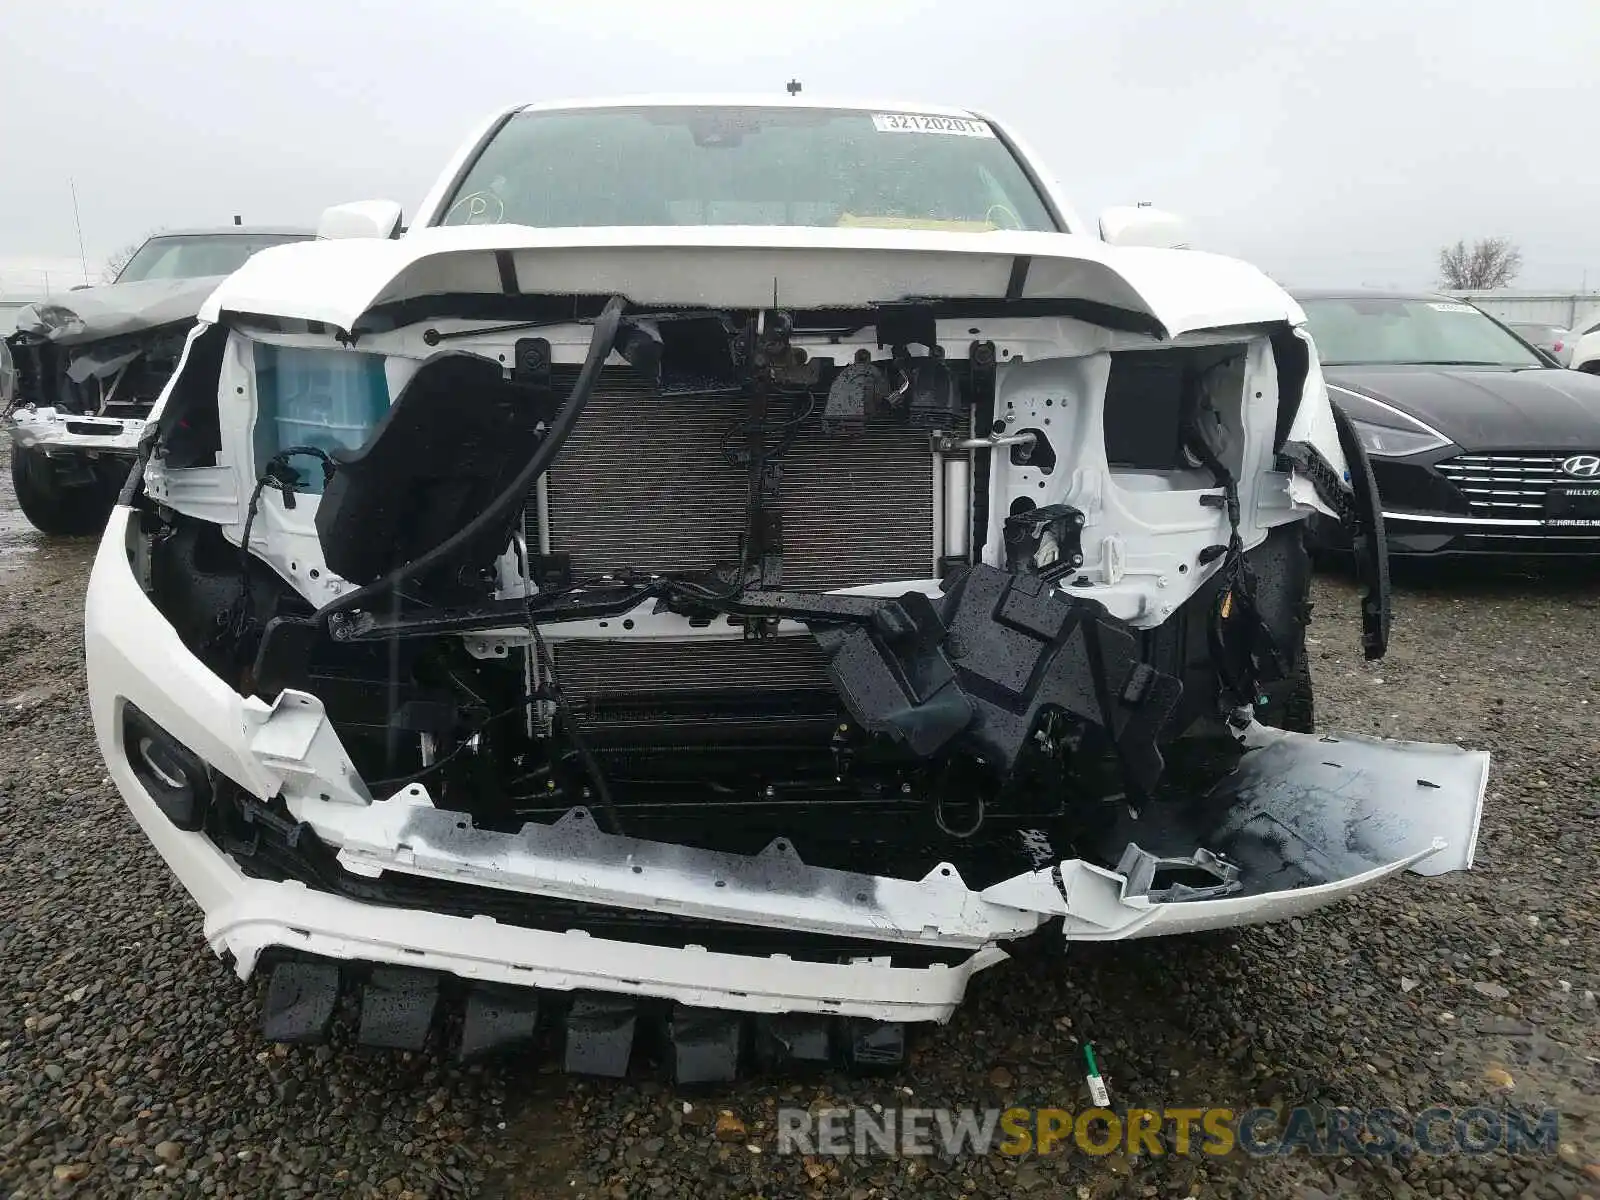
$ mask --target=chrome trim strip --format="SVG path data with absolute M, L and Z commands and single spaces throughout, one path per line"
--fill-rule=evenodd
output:
M 1452 440 L 1414 416 L 1386 403 L 1356 390 L 1328 382 L 1327 388 L 1358 398 L 1406 421 L 1440 439 L 1442 444 L 1447 445 L 1452 444 Z
M 1528 527 L 1545 525 L 1542 520 L 1453 516 L 1417 513 L 1383 511 L 1382 515 L 1385 521 L 1393 520 L 1429 524 L 1506 526 Z

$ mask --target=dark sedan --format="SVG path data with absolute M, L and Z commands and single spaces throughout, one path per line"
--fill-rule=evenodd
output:
M 1371 457 L 1392 555 L 1600 555 L 1600 378 L 1565 369 L 1480 310 L 1449 297 L 1349 291 L 1297 293 L 1320 356 L 1331 399 L 1351 417 Z

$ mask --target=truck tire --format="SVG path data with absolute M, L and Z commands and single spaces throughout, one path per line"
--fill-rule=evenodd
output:
M 30 523 L 41 532 L 53 536 L 83 536 L 100 533 L 115 502 L 115 494 L 108 488 L 102 475 L 96 470 L 93 483 L 78 485 L 63 484 L 56 464 L 38 448 L 13 445 L 11 455 L 11 479 L 19 506 Z

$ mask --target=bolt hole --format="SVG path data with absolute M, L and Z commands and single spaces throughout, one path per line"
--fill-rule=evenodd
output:
M 309 577 L 312 579 L 316 579 L 320 578 L 320 570 L 316 568 L 312 568 L 309 572 Z
M 1047 398 L 1045 403 L 1047 407 L 1053 406 L 1053 398 Z
M 1180 574 L 1187 573 L 1188 569 L 1187 564 L 1180 564 L 1178 568 Z
M 629 630 L 633 629 L 635 626 L 634 620 L 630 618 L 623 621 L 623 628 Z
M 952 874 L 950 867 L 941 867 L 940 872 L 941 876 L 948 877 Z
M 638 874 L 642 874 L 642 867 L 636 865 L 632 867 L 632 872 L 637 875 Z
M 715 881 L 715 887 L 722 888 L 726 886 L 725 881 L 720 879 Z
M 468 826 L 465 820 L 455 822 L 455 827 L 458 829 L 464 829 Z
M 858 902 L 865 902 L 869 899 L 867 893 L 863 892 L 857 892 L 855 898 Z
M 322 791 L 319 795 L 320 800 L 326 802 L 331 800 L 331 794 Z
M 599 621 L 599 628 L 608 628 L 610 623 L 606 621 Z
M 299 568 L 297 562 L 291 560 L 290 566 L 291 572 L 298 572 Z

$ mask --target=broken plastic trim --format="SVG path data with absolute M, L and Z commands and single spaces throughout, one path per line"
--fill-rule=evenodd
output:
M 1348 487 L 1314 447 L 1299 441 L 1286 443 L 1278 459 L 1282 469 L 1298 469 L 1311 483 L 1318 498 L 1337 514 L 1344 529 L 1351 535 L 1358 575 L 1365 588 L 1361 603 L 1364 656 L 1370 660 L 1382 658 L 1386 652 L 1393 617 L 1387 544 L 1382 510 L 1370 459 L 1347 414 L 1330 400 L 1329 405 L 1343 452 L 1350 467 Z
M 346 896 L 343 880 L 362 881 L 362 899 L 408 907 L 403 890 L 389 897 L 380 891 L 406 875 L 483 888 L 485 895 L 516 893 L 593 905 L 597 919 L 634 909 L 726 924 L 894 944 L 972 948 L 1021 936 L 1049 916 L 1065 916 L 1067 940 L 1106 940 L 1231 927 L 1306 913 L 1406 869 L 1428 876 L 1472 867 L 1489 755 L 1452 746 L 1352 736 L 1318 737 L 1249 724 L 1237 768 L 1203 794 L 1169 797 L 1137 821 L 1125 816 L 1106 829 L 1092 858 L 1067 859 L 971 892 L 947 863 L 920 880 L 858 874 L 804 864 L 783 841 L 759 855 L 744 856 L 603 833 L 581 809 L 552 824 L 529 823 L 515 834 L 478 829 L 469 814 L 436 809 L 420 786 L 374 802 L 333 795 L 349 764 L 318 705 L 290 696 L 258 731 L 251 750 L 284 781 L 285 816 L 252 801 L 247 807 L 287 848 L 319 842 L 336 848 L 341 869 L 312 890 Z M 569 915 L 567 928 L 583 929 L 582 919 Z
M 1366 589 L 1361 601 L 1364 657 L 1369 660 L 1380 659 L 1386 654 L 1392 618 L 1388 554 L 1382 510 L 1375 478 L 1368 453 L 1348 414 L 1330 399 L 1329 404 L 1342 450 L 1350 467 L 1351 483 L 1355 499 L 1352 542 L 1359 574 Z
M 1199 848 L 1188 858 L 1164 857 L 1145 852 L 1135 843 L 1130 843 L 1114 869 L 1126 879 L 1122 898 L 1139 897 L 1162 903 L 1218 898 L 1241 890 L 1239 868 L 1207 849 Z M 1196 886 L 1174 876 L 1210 878 L 1213 882 Z

